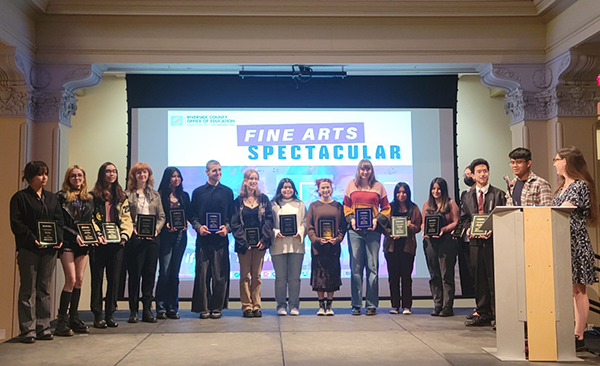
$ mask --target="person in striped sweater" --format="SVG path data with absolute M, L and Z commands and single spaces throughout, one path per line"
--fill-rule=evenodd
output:
M 348 224 L 348 243 L 351 272 L 351 293 L 352 315 L 361 315 L 363 274 L 365 267 L 367 272 L 366 299 L 366 315 L 375 315 L 379 300 L 378 287 L 378 260 L 382 233 L 389 223 L 389 217 L 391 209 L 384 186 L 376 180 L 372 164 L 369 160 L 364 159 L 359 162 L 355 178 L 348 183 L 343 203 L 345 219 Z M 369 226 L 362 228 L 357 222 L 356 209 L 369 208 L 372 214 L 372 220 Z

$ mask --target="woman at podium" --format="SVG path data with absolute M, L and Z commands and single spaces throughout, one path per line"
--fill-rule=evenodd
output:
M 576 207 L 570 216 L 570 232 L 573 288 L 575 323 L 574 333 L 577 350 L 585 349 L 584 335 L 589 309 L 589 299 L 585 287 L 599 281 L 595 268 L 595 258 L 587 230 L 586 223 L 597 225 L 599 216 L 594 180 L 588 170 L 584 157 L 580 150 L 574 147 L 566 147 L 559 150 L 553 161 L 559 178 L 558 185 L 554 195 L 553 206 L 567 206 Z

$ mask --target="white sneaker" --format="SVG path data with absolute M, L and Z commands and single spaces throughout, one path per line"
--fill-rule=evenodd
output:
M 299 310 L 296 308 L 291 308 L 289 314 L 292 316 L 296 316 L 300 315 Z
M 402 313 L 402 314 L 406 315 L 410 315 L 412 314 L 410 309 L 406 308 L 405 307 Z
M 399 314 L 399 309 L 395 308 L 391 308 L 389 312 L 391 314 Z
M 277 311 L 277 315 L 282 316 L 286 316 L 287 314 L 287 312 L 285 308 L 279 308 Z
M 335 315 L 334 311 L 330 308 L 328 309 L 326 309 L 325 314 L 325 315 L 329 316 L 333 316 Z
M 319 316 L 323 316 L 326 315 L 326 312 L 324 308 L 319 308 L 317 312 L 318 317 Z

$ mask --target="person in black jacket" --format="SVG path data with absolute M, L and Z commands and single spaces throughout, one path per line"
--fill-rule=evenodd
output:
M 229 252 L 229 239 L 227 234 L 231 231 L 231 218 L 233 214 L 233 191 L 228 187 L 220 183 L 222 172 L 220 163 L 215 160 L 209 160 L 206 165 L 207 183 L 195 189 L 192 195 L 191 222 L 197 234 L 196 241 L 196 268 L 191 311 L 199 313 L 200 319 L 210 318 L 215 319 L 221 318 L 223 309 L 227 307 L 229 288 L 229 275 L 230 271 Z M 213 219 L 212 225 L 206 221 L 209 213 Z M 214 217 L 220 215 L 220 225 Z
M 187 220 L 190 216 L 190 198 L 188 193 L 184 191 L 182 186 L 183 178 L 179 169 L 175 167 L 167 167 L 164 172 L 158 189 L 167 221 L 160 233 L 159 258 L 159 274 L 155 296 L 157 315 L 157 319 L 179 319 L 179 273 L 181 264 L 187 244 Z M 170 220 L 170 210 L 184 210 L 186 220 L 184 228 L 172 228 Z
M 258 189 L 259 174 L 256 170 L 250 169 L 245 172 L 240 194 L 234 202 L 234 211 L 231 224 L 235 241 L 235 250 L 238 254 L 240 266 L 240 297 L 244 317 L 262 317 L 260 292 L 262 283 L 261 274 L 265 252 L 271 245 L 273 233 L 273 215 L 270 199 Z M 258 229 L 258 233 L 254 236 L 248 229 Z M 250 237 L 255 237 L 256 243 L 249 243 Z
M 33 343 L 37 340 L 52 340 L 53 336 L 50 330 L 50 309 L 52 301 L 49 286 L 55 268 L 57 250 L 62 246 L 63 236 L 63 216 L 60 204 L 56 195 L 43 189 L 48 180 L 48 167 L 43 161 L 31 161 L 25 166 L 22 180 L 27 182 L 29 186 L 13 195 L 10 202 L 10 217 L 11 229 L 15 237 L 20 280 L 18 304 L 18 313 L 20 332 L 19 340 L 24 343 Z M 39 239 L 38 222 L 55 222 L 55 244 L 46 245 Z
M 74 331 L 78 333 L 89 333 L 89 327 L 79 319 L 78 308 L 85 269 L 88 258 L 88 245 L 84 244 L 78 230 L 78 224 L 91 224 L 94 210 L 92 195 L 88 192 L 85 171 L 79 165 L 72 165 L 67 169 L 61 191 L 57 195 L 63 211 L 64 222 L 64 243 L 59 252 L 60 257 L 65 277 L 65 283 L 60 298 L 60 303 L 58 311 L 58 322 L 54 334 L 61 336 L 72 336 Z M 70 313 L 67 320 L 67 309 Z
M 465 322 L 465 326 L 483 326 L 490 325 L 495 316 L 494 270 L 493 245 L 492 232 L 488 231 L 485 236 L 474 236 L 469 231 L 470 245 L 470 259 L 473 272 L 476 302 L 476 316 Z M 489 214 L 497 206 L 502 206 L 506 204 L 505 192 L 489 184 L 489 164 L 485 159 L 477 158 L 470 165 L 476 185 L 464 195 L 462 205 L 463 214 L 472 219 L 474 214 Z

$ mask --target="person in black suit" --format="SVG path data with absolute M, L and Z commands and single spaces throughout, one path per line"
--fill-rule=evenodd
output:
M 482 326 L 491 325 L 495 315 L 494 270 L 493 245 L 492 232 L 488 231 L 485 236 L 475 236 L 471 234 L 469 228 L 470 246 L 470 257 L 474 280 L 477 316 L 465 322 L 465 326 Z M 475 188 L 470 190 L 464 195 L 462 205 L 462 213 L 472 219 L 474 214 L 488 214 L 497 206 L 502 206 L 506 204 L 505 192 L 489 184 L 489 164 L 485 159 L 477 158 L 470 165 L 475 183 Z

